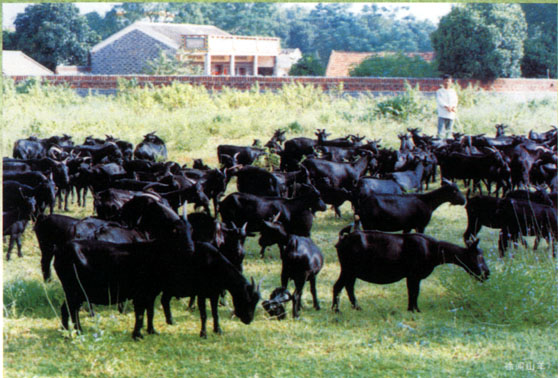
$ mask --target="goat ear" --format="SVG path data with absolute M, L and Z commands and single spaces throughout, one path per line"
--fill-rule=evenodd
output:
M 263 224 L 266 225 L 264 226 L 270 229 L 274 229 L 275 223 L 271 222 L 272 221 L 263 220 Z
M 466 244 L 468 248 L 477 248 L 478 245 L 480 241 L 481 240 L 475 237 L 470 238 L 472 239 L 466 241 Z

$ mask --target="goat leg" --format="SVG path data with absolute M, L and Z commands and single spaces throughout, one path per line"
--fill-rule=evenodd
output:
M 201 326 L 200 337 L 203 338 L 207 338 L 206 324 L 207 320 L 206 303 L 205 298 L 200 295 L 198 295 L 197 301 L 200 314 Z
M 163 292 L 162 296 L 161 297 L 161 302 L 163 309 L 166 321 L 167 324 L 171 325 L 173 324 L 173 320 L 172 315 L 170 308 L 170 300 L 173 297 L 166 292 Z
M 157 332 L 155 331 L 153 322 L 154 316 L 154 305 L 155 297 L 157 296 L 152 296 L 152 297 L 148 299 L 148 302 L 146 306 L 147 318 L 147 333 L 150 334 L 156 334 Z
M 144 337 L 141 333 L 141 329 L 143 326 L 145 307 L 143 303 L 139 303 L 135 300 L 134 299 L 135 320 L 135 324 L 134 329 L 132 333 L 132 338 L 135 340 L 141 339 Z
M 415 311 L 420 312 L 418 305 L 418 299 L 420 288 L 420 279 L 412 277 L 407 277 L 406 284 L 407 282 L 408 296 L 408 311 L 414 312 Z
M 346 291 L 353 308 L 354 309 L 359 311 L 362 309 L 361 308 L 358 304 L 357 300 L 354 293 L 354 287 L 356 279 L 356 277 L 351 277 L 346 281 L 345 288 Z
M 22 249 L 21 234 L 20 234 L 16 236 L 15 239 L 16 244 L 18 253 L 18 257 L 23 257 L 22 253 Z M 10 240 L 11 242 L 11 239 Z
M 321 309 L 319 303 L 317 295 L 316 286 L 316 278 L 313 274 L 309 279 L 311 292 L 312 293 L 314 309 L 316 310 L 320 310 Z
M 210 297 L 210 301 L 211 309 L 213 320 L 213 329 L 214 333 L 218 334 L 222 334 L 222 331 L 219 324 L 218 304 L 219 300 L 217 299 L 221 296 L 218 295 Z

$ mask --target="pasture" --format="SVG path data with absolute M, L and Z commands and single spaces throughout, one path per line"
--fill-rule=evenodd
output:
M 230 294 L 220 308 L 222 335 L 208 334 L 207 340 L 200 339 L 198 310 L 187 310 L 188 299 L 171 301 L 176 325 L 167 326 L 157 299 L 154 324 L 158 333 L 136 343 L 130 336 L 135 317 L 130 303 L 123 315 L 114 308 L 97 306 L 94 318 L 82 310 L 83 335 L 61 329 L 60 308 L 64 295 L 57 277 L 45 285 L 40 272 L 40 249 L 30 226 L 23 237 L 23 259 L 13 255 L 11 262 L 5 261 L 6 242 L 3 257 L 3 369 L 6 377 L 68 377 L 237 376 L 241 377 L 328 376 L 558 376 L 558 265 L 544 241 L 536 252 L 522 247 L 509 251 L 505 259 L 498 258 L 498 232 L 484 227 L 478 236 L 492 275 L 481 284 L 457 266 L 443 265 L 422 282 L 419 303 L 422 313 L 408 313 L 405 281 L 383 286 L 357 281 L 355 292 L 363 311 L 352 310 L 345 292 L 340 293 L 340 314 L 331 311 L 332 287 L 340 272 L 335 246 L 341 229 L 353 222 L 350 205 L 341 206 L 342 219 L 335 219 L 332 209 L 317 214 L 311 236 L 324 254 L 325 264 L 316 281 L 322 310 L 312 309 L 309 285 L 305 285 L 301 318 L 293 321 L 290 302 L 286 321 L 269 319 L 259 304 L 254 322 L 247 326 L 233 317 Z M 225 91 L 213 94 L 196 87 L 180 85 L 157 89 L 141 89 L 122 82 L 122 91 L 114 97 L 94 96 L 80 98 L 67 89 L 29 84 L 16 86 L 4 80 L 2 130 L 2 156 L 10 156 L 14 140 L 33 134 L 42 137 L 67 133 L 79 144 L 88 135 L 103 137 L 107 134 L 138 144 L 144 134 L 154 131 L 166 142 L 170 160 L 191 166 L 193 158 L 202 158 L 207 165 L 217 166 L 216 146 L 220 144 L 250 145 L 255 138 L 265 143 L 277 128 L 287 129 L 286 137 L 313 136 L 316 128 L 327 129 L 333 139 L 350 133 L 381 140 L 383 146 L 398 148 L 398 135 L 410 127 L 420 127 L 425 134 L 434 135 L 436 122 L 434 98 L 426 98 L 411 89 L 405 102 L 406 114 L 383 112 L 389 99 L 364 96 L 357 98 L 291 85 L 275 93 Z M 468 88 L 459 92 L 461 106 L 455 132 L 494 134 L 496 122 L 510 125 L 509 133 L 526 134 L 529 130 L 544 131 L 557 122 L 556 97 L 517 103 Z M 245 246 L 248 254 L 244 262 L 244 275 L 262 281 L 261 296 L 265 300 L 280 283 L 281 263 L 277 246 L 270 248 L 261 260 L 256 238 L 249 238 Z M 444 205 L 436 210 L 424 233 L 462 246 L 467 217 L 464 207 Z M 85 209 L 72 204 L 69 212 L 57 212 L 76 217 L 93 215 L 91 199 Z M 227 192 L 235 191 L 236 185 L 231 181 Z

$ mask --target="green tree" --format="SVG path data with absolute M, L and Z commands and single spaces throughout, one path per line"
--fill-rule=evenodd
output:
M 24 13 L 19 14 L 14 22 L 16 30 L 15 37 L 17 48 L 50 69 L 54 70 L 58 64 L 79 65 L 87 64 L 89 48 L 101 40 L 99 36 L 88 27 L 85 17 L 79 15 L 79 9 L 74 4 L 52 3 L 43 3 L 26 7 Z
M 113 9 L 106 13 L 104 17 L 102 17 L 96 12 L 91 12 L 84 15 L 90 28 L 94 31 L 100 36 L 101 40 L 103 40 L 114 34 L 125 27 L 131 24 L 130 20 L 124 17 L 120 12 L 113 8 Z
M 395 54 L 382 57 L 378 56 L 372 56 L 366 59 L 356 67 L 350 71 L 350 76 L 355 77 L 367 77 L 371 76 L 378 77 L 433 77 L 438 76 L 435 65 L 426 61 L 419 56 L 409 57 L 400 52 Z
M 303 55 L 301 59 L 292 66 L 289 72 L 289 76 L 323 76 L 325 73 L 325 68 L 317 57 L 312 55 Z
M 16 33 L 13 31 L 7 30 L 3 30 L 2 33 L 2 46 L 3 50 L 17 50 L 17 46 Z
M 152 60 L 146 62 L 146 66 L 143 73 L 149 75 L 201 75 L 203 71 L 203 66 L 193 64 L 192 63 L 187 54 L 183 54 L 179 59 L 175 56 L 169 55 L 165 52 L 161 51 L 158 57 Z
M 519 77 L 521 73 L 520 68 L 520 63 L 523 56 L 523 46 L 527 28 L 524 15 L 519 4 L 500 4 L 464 4 L 455 6 L 450 13 L 441 19 L 437 30 L 431 34 L 431 40 L 438 59 L 438 71 L 452 74 L 459 77 L 472 77 L 484 79 L 489 79 L 501 77 Z
M 357 39 L 362 33 L 356 29 L 360 28 L 355 22 L 349 10 L 350 5 L 343 3 L 331 3 L 325 4 L 319 3 L 310 13 L 307 20 L 315 26 L 314 37 L 311 41 L 313 49 L 311 52 L 316 53 L 319 58 L 323 63 L 327 61 L 332 50 L 352 50 L 351 44 L 355 44 L 353 39 L 351 42 L 351 38 Z
M 547 77 L 547 75 L 553 78 L 557 78 L 557 28 L 558 8 L 557 4 L 521 4 L 528 27 L 528 38 L 525 42 L 525 50 L 523 59 L 521 63 L 521 68 L 523 76 L 528 77 Z

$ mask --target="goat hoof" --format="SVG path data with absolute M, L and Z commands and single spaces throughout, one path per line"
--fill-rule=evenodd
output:
M 362 309 L 359 305 L 353 305 L 353 309 L 359 311 L 363 310 Z
M 214 333 L 217 334 L 222 335 L 223 333 L 221 329 L 219 327 L 218 329 L 214 329 Z
M 207 339 L 207 335 L 205 331 L 201 331 L 200 333 L 200 337 L 206 339 Z
M 156 329 L 148 329 L 147 332 L 148 334 L 157 335 L 158 333 L 158 332 L 154 330 Z
M 143 335 L 139 332 L 134 332 L 132 336 L 134 340 L 139 341 L 137 340 L 143 339 Z

